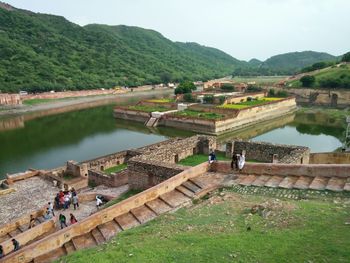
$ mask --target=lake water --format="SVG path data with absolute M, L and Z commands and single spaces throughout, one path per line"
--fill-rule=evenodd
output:
M 185 137 L 194 133 L 168 128 L 159 128 L 151 130 L 147 128 L 143 124 L 114 119 L 112 115 L 113 105 L 109 105 L 46 116 L 31 118 L 30 115 L 21 116 L 9 119 L 0 120 L 0 172 L 0 178 L 4 177 L 6 173 L 11 173 L 23 171 L 29 168 L 41 169 L 58 167 L 64 165 L 67 160 L 74 160 L 79 161 L 86 160 L 126 149 L 135 148 L 154 143 L 176 136 Z M 297 114 L 253 127 L 234 134 L 226 135 L 219 140 L 226 141 L 237 137 L 269 142 L 302 145 L 310 147 L 313 152 L 324 152 L 333 151 L 340 147 L 344 132 L 344 128 L 341 123 L 335 122 L 324 116 L 315 116 L 304 114 Z

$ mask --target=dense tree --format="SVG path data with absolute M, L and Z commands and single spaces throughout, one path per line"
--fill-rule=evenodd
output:
M 311 75 L 306 75 L 300 78 L 300 82 L 301 82 L 303 87 L 312 87 L 315 82 L 315 77 Z
M 347 53 L 343 55 L 342 60 L 344 62 L 350 62 L 350 52 L 347 52 Z
M 81 27 L 68 21 L 62 17 L 42 14 L 37 14 L 20 10 L 8 11 L 0 8 L 0 91 L 5 92 L 16 92 L 23 90 L 37 92 L 53 90 L 109 88 L 119 85 L 134 86 L 144 84 L 151 84 L 170 81 L 179 82 L 189 79 L 196 80 L 227 76 L 241 62 L 219 50 L 198 45 L 194 43 L 183 43 L 170 41 L 157 32 L 136 27 L 121 26 L 89 25 Z

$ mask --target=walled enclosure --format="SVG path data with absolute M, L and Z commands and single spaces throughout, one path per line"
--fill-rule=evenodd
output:
M 158 126 L 172 127 L 197 132 L 214 135 L 218 135 L 235 130 L 241 129 L 248 126 L 264 121 L 280 117 L 288 114 L 296 110 L 296 105 L 295 98 L 287 98 L 282 100 L 269 102 L 263 105 L 259 105 L 237 110 L 220 109 L 222 110 L 221 114 L 227 115 L 225 118 L 212 120 L 190 117 L 179 116 L 172 114 L 166 114 L 161 117 L 158 122 Z M 129 120 L 141 122 L 145 123 L 150 118 L 150 114 L 146 112 L 131 110 L 124 107 L 118 107 L 114 109 L 114 117 Z M 204 111 L 214 112 L 219 113 L 219 109 L 215 108 L 207 108 L 199 107 Z M 199 110 L 198 105 L 189 106 L 189 109 Z
M 309 162 L 310 149 L 308 147 L 289 145 L 279 144 L 275 144 L 263 142 L 243 141 L 234 141 L 226 143 L 226 157 L 231 158 L 233 154 L 240 154 L 243 150 L 246 155 L 246 159 L 251 160 L 255 160 L 260 162 L 273 163 L 279 163 L 302 164 L 308 164 Z
M 167 141 L 167 144 L 150 148 L 140 155 L 133 158 L 128 161 L 129 181 L 129 187 L 132 189 L 146 189 L 155 185 L 183 171 L 186 167 L 175 164 L 179 161 L 194 154 L 209 154 L 210 149 L 216 149 L 216 138 L 209 136 L 200 136 L 198 135 L 183 139 L 174 139 Z

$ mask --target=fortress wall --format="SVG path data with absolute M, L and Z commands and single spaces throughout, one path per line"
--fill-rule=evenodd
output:
M 254 93 L 248 94 L 245 96 L 233 96 L 226 99 L 225 104 L 239 103 L 245 101 L 250 97 L 258 99 L 258 98 L 260 99 L 265 97 L 266 92 L 262 92 L 260 93 Z
M 113 114 L 115 118 L 119 118 L 121 119 L 135 121 L 144 123 L 149 120 L 150 116 L 150 113 L 140 111 L 132 110 L 128 110 L 125 108 L 115 108 Z

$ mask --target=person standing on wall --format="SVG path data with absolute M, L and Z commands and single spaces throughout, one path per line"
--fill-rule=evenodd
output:
M 210 164 L 214 162 L 214 161 L 218 161 L 217 160 L 214 150 L 211 150 L 211 151 L 208 158 L 209 160 L 209 162 Z
M 239 157 L 238 164 L 239 172 L 241 172 L 245 164 L 245 156 L 244 152 L 242 152 Z

